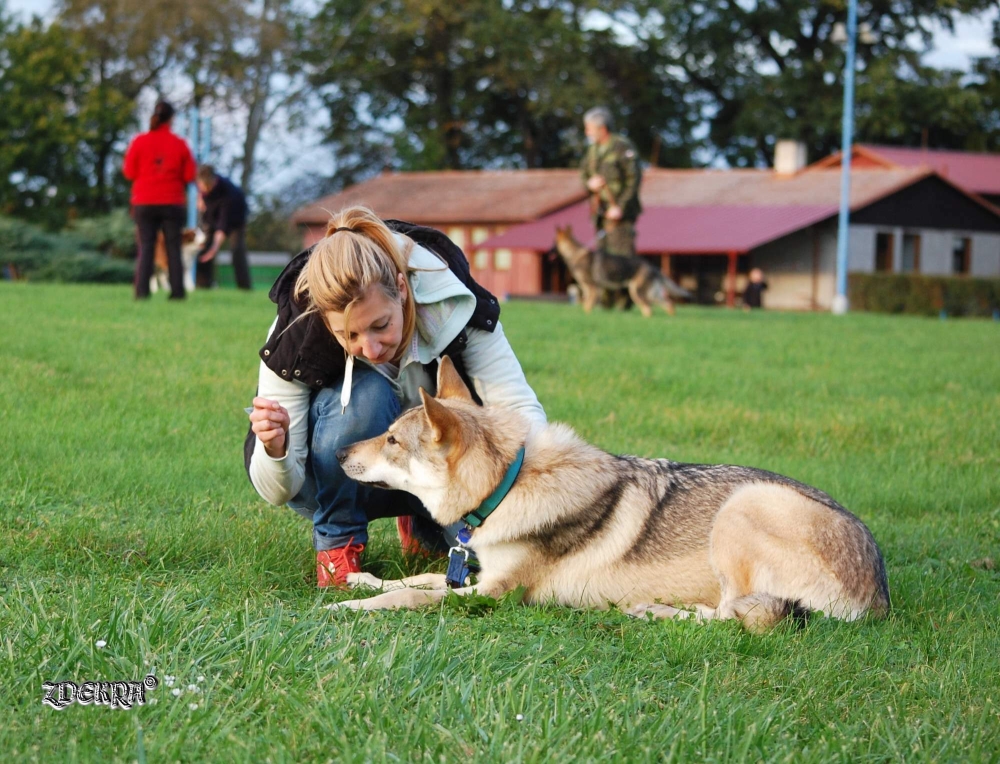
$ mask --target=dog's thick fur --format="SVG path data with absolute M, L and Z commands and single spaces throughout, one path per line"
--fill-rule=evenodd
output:
M 590 250 L 575 239 L 570 226 L 557 227 L 555 249 L 563 259 L 582 292 L 584 309 L 588 314 L 597 302 L 603 290 L 627 289 L 633 301 L 638 304 L 643 315 L 648 318 L 652 315 L 651 304 L 659 304 L 668 314 L 674 315 L 675 309 L 672 297 L 691 297 L 688 293 L 642 258 L 614 256 L 604 253 L 602 249 Z
M 192 272 L 195 257 L 205 241 L 205 233 L 199 228 L 191 228 L 182 230 L 182 240 L 181 257 L 183 266 L 185 290 L 189 292 L 195 290 L 195 285 Z M 154 253 L 154 271 L 150 281 L 150 291 L 153 295 L 161 288 L 165 291 L 170 291 L 169 276 L 168 272 L 169 268 L 165 236 L 163 232 L 158 231 Z
M 527 602 L 555 602 L 570 606 L 602 608 L 614 603 L 632 615 L 737 619 L 754 632 L 766 629 L 788 615 L 817 611 L 845 620 L 887 613 L 890 603 L 886 573 L 879 549 L 866 525 L 823 492 L 780 475 L 746 467 L 685 464 L 665 460 L 611 455 L 583 442 L 565 424 L 533 428 L 512 410 L 477 407 L 447 356 L 440 362 L 437 399 L 421 392 L 425 404 L 402 415 L 384 435 L 341 449 L 337 455 L 347 475 L 360 482 L 408 491 L 420 498 L 438 524 L 449 525 L 474 509 L 498 486 L 521 445 L 526 449 L 521 471 L 502 504 L 472 534 L 471 544 L 483 568 L 477 586 L 454 590 L 459 595 L 475 591 L 495 597 L 524 586 Z M 440 600 L 447 593 L 443 575 L 427 575 L 391 582 L 363 573 L 349 575 L 349 583 L 391 590 L 372 598 L 338 603 L 331 608 L 374 609 L 412 607 Z

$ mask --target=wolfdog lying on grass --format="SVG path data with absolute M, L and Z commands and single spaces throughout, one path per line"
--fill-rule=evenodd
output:
M 363 483 L 407 491 L 419 497 L 438 524 L 448 525 L 463 519 L 473 527 L 467 543 L 483 566 L 477 584 L 453 589 L 459 595 L 475 592 L 495 597 L 523 586 L 527 602 L 555 602 L 574 607 L 605 608 L 611 603 L 636 616 L 740 619 L 749 630 L 764 631 L 788 615 L 818 611 L 845 620 L 888 613 L 890 599 L 882 555 L 867 526 L 825 493 L 780 475 L 748 467 L 683 464 L 668 460 L 611 455 L 582 441 L 568 426 L 557 424 L 533 429 L 514 411 L 477 406 L 447 356 L 439 365 L 437 398 L 421 393 L 424 405 L 404 413 L 384 435 L 339 450 L 337 456 L 349 476 Z M 429 574 L 391 582 L 362 573 L 350 575 L 348 583 L 390 590 L 375 597 L 337 603 L 330 608 L 372 609 L 409 608 L 441 600 L 448 590 L 443 574 Z M 482 520 L 484 499 L 492 498 L 501 484 L 510 485 L 497 507 Z M 512 467 L 521 463 L 511 486 Z

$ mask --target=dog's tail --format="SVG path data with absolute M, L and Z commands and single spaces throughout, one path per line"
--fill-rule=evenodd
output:
M 658 288 L 662 299 L 670 298 L 675 299 L 683 299 L 688 300 L 693 299 L 693 295 L 687 290 L 681 287 L 675 282 L 667 276 L 662 275 L 657 281 Z

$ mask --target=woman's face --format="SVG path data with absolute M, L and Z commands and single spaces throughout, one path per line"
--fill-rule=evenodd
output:
M 354 303 L 350 311 L 350 327 L 344 326 L 344 313 L 331 311 L 326 314 L 327 324 L 340 344 L 353 356 L 360 356 L 375 364 L 385 363 L 394 359 L 401 343 L 403 330 L 403 305 L 408 297 L 406 279 L 401 273 L 396 278 L 400 297 L 398 301 L 387 297 L 380 287 L 370 288 L 364 298 Z

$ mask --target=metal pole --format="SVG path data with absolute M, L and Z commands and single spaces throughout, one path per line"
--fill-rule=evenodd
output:
M 845 314 L 848 309 L 847 284 L 851 150 L 853 139 L 853 126 L 856 43 L 857 35 L 857 0 L 849 0 L 847 28 L 847 47 L 844 80 L 844 91 L 842 125 L 842 165 L 836 265 L 836 291 L 831 311 L 835 314 Z
M 209 161 L 211 150 L 212 126 L 210 117 L 202 117 L 201 124 L 201 154 L 198 159 L 199 163 L 204 163 Z
M 188 138 L 191 150 L 196 161 L 200 161 L 199 131 L 199 120 L 197 107 L 193 106 L 188 111 Z M 195 184 L 191 182 L 188 186 L 187 195 L 187 228 L 194 228 L 197 224 L 197 190 Z

